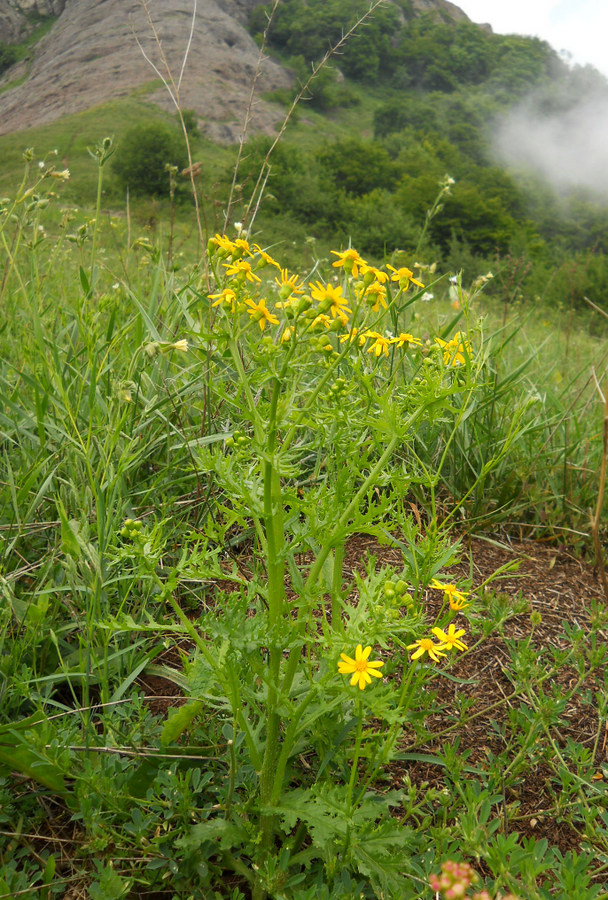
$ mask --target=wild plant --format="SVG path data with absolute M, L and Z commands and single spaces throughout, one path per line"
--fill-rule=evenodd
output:
M 206 367 L 215 432 L 192 442 L 193 462 L 213 492 L 214 504 L 203 533 L 170 571 L 153 573 L 162 596 L 196 650 L 184 660 L 184 679 L 192 699 L 168 719 L 163 738 L 168 745 L 193 728 L 210 704 L 221 714 L 228 735 L 226 791 L 216 813 L 193 825 L 187 849 L 207 850 L 213 863 L 245 877 L 254 898 L 276 895 L 302 878 L 302 866 L 322 866 L 330 880 L 341 867 L 351 868 L 386 890 L 394 890 L 406 872 L 412 878 L 418 869 L 407 861 L 415 851 L 416 834 L 386 815 L 398 794 L 379 795 L 376 782 L 393 756 L 400 732 L 419 705 L 426 676 L 452 654 L 466 651 L 465 632 L 453 620 L 467 604 L 464 593 L 435 577 L 455 553 L 435 519 L 416 529 L 402 503 L 413 478 L 428 485 L 432 478 L 422 463 L 415 473 L 401 463 L 421 422 L 452 418 L 455 399 L 463 410 L 474 396 L 477 360 L 470 340 L 462 333 L 427 343 L 409 331 L 409 311 L 424 287 L 407 267 L 374 268 L 353 249 L 335 252 L 340 281 L 309 280 L 287 270 L 243 232 L 233 239 L 219 234 L 209 241 L 209 269 L 215 282 L 211 294 L 190 286 L 188 347 L 200 359 L 189 375 Z M 411 535 L 402 571 L 393 579 L 369 571 L 352 592 L 344 583 L 345 546 L 351 535 L 370 534 L 397 544 L 405 527 Z M 221 568 L 211 544 L 225 544 L 235 530 L 252 535 L 246 567 Z M 180 601 L 199 584 L 219 581 L 235 585 L 207 596 L 204 616 L 195 622 Z M 427 623 L 421 602 L 422 590 L 431 583 L 446 598 L 437 617 Z M 224 853 L 216 859 L 210 844 L 221 831 Z M 423 566 L 406 559 L 416 547 L 421 553 Z M 397 326 L 395 333 L 384 330 L 387 314 Z M 391 658 L 375 658 L 383 649 Z

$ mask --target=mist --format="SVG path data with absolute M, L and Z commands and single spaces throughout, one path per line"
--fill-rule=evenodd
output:
M 537 97 L 529 98 L 496 123 L 493 135 L 494 154 L 499 162 L 517 171 L 537 173 L 563 194 L 580 187 L 589 190 L 598 199 L 608 203 L 608 92 L 603 91 L 578 100 L 565 108 L 550 108 Z

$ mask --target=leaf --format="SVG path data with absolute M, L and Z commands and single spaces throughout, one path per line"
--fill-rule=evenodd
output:
M 91 286 L 87 275 L 83 267 L 80 265 L 79 272 L 80 280 L 85 296 L 90 296 L 91 292 Z
M 101 868 L 99 880 L 91 883 L 88 889 L 91 900 L 118 900 L 126 895 L 130 887 L 131 879 L 126 879 L 117 874 L 110 863 Z
M 61 502 L 57 499 L 57 508 L 60 516 L 62 548 L 67 555 L 77 560 L 81 557 L 81 547 L 78 538 L 78 526 L 76 522 L 72 520 L 68 521 L 66 512 Z
M 207 842 L 212 842 L 214 846 L 224 850 L 228 850 L 241 845 L 250 840 L 246 830 L 236 823 L 222 818 L 213 818 L 193 826 L 185 836 L 176 840 L 175 845 L 193 853 L 197 852 Z
M 162 731 L 160 739 L 161 745 L 164 747 L 171 743 L 175 742 L 191 725 L 194 719 L 204 706 L 203 701 L 199 700 L 191 700 L 177 708 L 171 709 Z
M 49 788 L 55 793 L 68 798 L 69 794 L 65 784 L 63 770 L 53 761 L 35 749 L 27 732 L 39 731 L 46 735 L 48 721 L 42 712 L 38 712 L 26 719 L 11 725 L 0 726 L 0 762 L 12 771 L 16 771 Z

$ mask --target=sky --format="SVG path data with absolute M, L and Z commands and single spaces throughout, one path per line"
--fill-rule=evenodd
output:
M 571 54 L 572 62 L 583 65 L 590 63 L 608 77 L 608 0 L 453 0 L 473 22 L 489 23 L 496 33 L 514 33 L 536 36 L 549 42 L 557 52 L 564 50 Z

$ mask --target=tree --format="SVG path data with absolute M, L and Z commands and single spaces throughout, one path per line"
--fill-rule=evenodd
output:
M 183 135 L 175 127 L 159 122 L 146 122 L 137 125 L 128 131 L 120 143 L 113 165 L 113 170 L 122 186 L 129 189 L 133 194 L 161 196 L 170 195 L 170 181 L 166 166 L 171 165 L 183 169 L 189 164 Z

